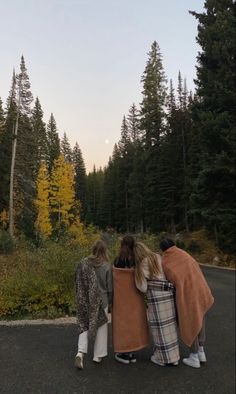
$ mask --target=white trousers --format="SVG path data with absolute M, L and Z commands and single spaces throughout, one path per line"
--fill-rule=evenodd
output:
M 103 357 L 107 356 L 108 338 L 108 323 L 105 323 L 105 324 L 99 327 L 96 334 L 94 345 L 94 357 Z M 85 331 L 79 335 L 78 344 L 78 352 L 87 353 L 88 349 L 88 331 Z M 105 312 L 107 316 L 108 314 L 108 308 L 105 308 Z

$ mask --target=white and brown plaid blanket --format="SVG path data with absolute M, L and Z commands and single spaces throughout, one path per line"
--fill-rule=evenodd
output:
M 169 282 L 165 280 L 150 280 L 148 283 L 147 297 L 148 305 L 148 318 L 152 333 L 155 349 L 155 358 L 161 363 L 174 363 L 178 361 L 180 357 L 179 354 L 179 349 L 177 328 L 175 304 L 174 297 L 174 286 Z

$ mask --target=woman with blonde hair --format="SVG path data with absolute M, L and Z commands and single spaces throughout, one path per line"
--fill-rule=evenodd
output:
M 78 265 L 76 272 L 76 290 L 77 312 L 77 317 L 79 329 L 78 350 L 75 360 L 75 366 L 83 370 L 83 364 L 84 354 L 86 354 L 88 349 L 88 335 L 95 340 L 94 345 L 94 354 L 93 361 L 97 363 L 101 362 L 103 357 L 107 356 L 108 328 L 107 320 L 108 311 L 108 307 L 112 302 L 112 268 L 108 258 L 106 245 L 102 240 L 98 240 L 93 246 L 91 255 L 81 261 Z
M 148 314 L 148 318 L 152 334 L 155 347 L 154 353 L 151 358 L 151 361 L 158 365 L 163 366 L 170 364 L 173 365 L 178 365 L 179 357 L 179 349 L 175 308 L 174 295 L 174 286 L 166 280 L 162 267 L 162 261 L 160 255 L 152 252 L 147 246 L 140 242 L 137 242 L 134 247 L 135 265 L 135 282 L 138 289 L 142 292 L 147 294 Z

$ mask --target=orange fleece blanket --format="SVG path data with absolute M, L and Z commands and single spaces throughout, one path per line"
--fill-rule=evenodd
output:
M 163 252 L 163 269 L 167 279 L 174 284 L 176 291 L 176 304 L 180 334 L 181 339 L 187 346 L 191 346 L 201 329 L 204 316 L 213 304 L 214 300 L 209 287 L 197 262 L 189 254 L 175 246 L 174 246 Z
M 113 297 L 112 320 L 112 327 L 114 351 L 122 353 L 134 351 L 141 349 L 149 345 L 149 329 L 147 320 L 146 307 L 145 307 L 143 294 L 138 291 L 135 285 L 134 274 L 134 269 L 122 269 L 113 267 Z

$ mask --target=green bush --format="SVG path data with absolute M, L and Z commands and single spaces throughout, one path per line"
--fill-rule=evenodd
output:
M 74 278 L 76 265 L 85 255 L 84 251 L 78 247 L 74 249 L 68 246 L 53 243 L 44 248 L 35 249 L 34 251 L 22 250 L 17 252 L 13 259 L 10 267 L 3 261 L 0 272 L 1 285 L 0 292 L 0 317 L 21 316 L 30 315 L 34 317 L 53 317 L 67 314 L 72 315 L 75 313 L 75 293 Z
M 7 319 L 28 317 L 35 318 L 43 317 L 48 318 L 75 314 L 75 270 L 77 265 L 83 257 L 87 256 L 91 250 L 91 243 L 94 242 L 94 236 L 90 237 L 86 234 L 81 243 L 77 242 L 73 242 L 69 239 L 61 240 L 57 242 L 48 241 L 41 244 L 38 248 L 33 244 L 26 240 L 22 239 L 10 256 L 7 254 L 0 254 L 0 318 L 7 318 Z M 178 245 L 188 251 L 201 262 L 209 264 L 215 264 L 216 258 L 219 260 L 218 265 L 224 265 L 232 266 L 234 261 L 232 256 L 222 255 L 204 231 L 200 231 L 191 234 L 179 235 L 178 240 Z M 122 235 L 114 234 L 104 234 L 103 239 L 108 244 L 110 260 L 113 261 L 119 250 Z M 159 247 L 159 241 L 162 235 L 137 234 L 136 239 L 142 241 L 154 251 L 158 251 Z M 3 236 L 7 236 L 4 232 Z
M 13 240 L 8 232 L 4 230 L 0 230 L 0 253 L 8 254 L 9 253 L 13 252 L 14 248 L 15 248 L 15 244 L 14 240 Z

